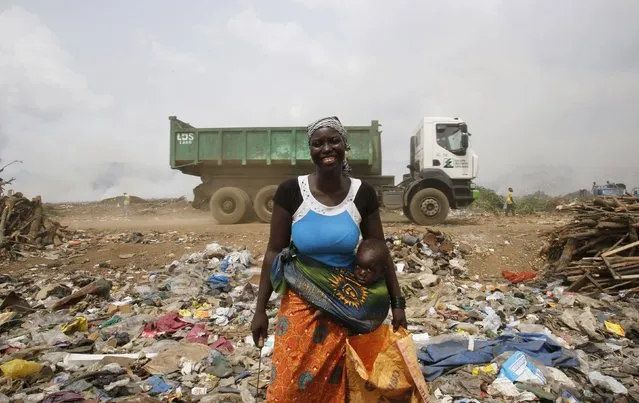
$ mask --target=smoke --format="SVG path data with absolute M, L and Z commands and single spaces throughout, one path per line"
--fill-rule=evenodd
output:
M 629 127 L 639 101 L 639 53 L 635 51 L 639 28 L 634 21 L 639 3 L 620 0 L 567 0 L 548 9 L 534 1 L 428 2 L 370 0 L 349 2 L 296 0 L 292 2 L 203 4 L 185 6 L 177 16 L 171 3 L 159 1 L 150 9 L 110 3 L 98 12 L 92 2 L 74 4 L 74 13 L 61 13 L 39 3 L 0 9 L 0 159 L 24 159 L 24 164 L 11 168 L 17 187 L 27 195 L 41 194 L 44 200 L 94 200 L 125 192 L 145 197 L 189 195 L 199 180 L 169 169 L 168 115 L 176 115 L 198 127 L 303 125 L 322 115 L 337 114 L 346 125 L 365 125 L 375 118 L 383 124 L 383 173 L 398 178 L 407 171 L 409 138 L 421 116 L 458 116 L 468 122 L 480 163 L 478 182 L 498 190 L 511 186 L 522 192 L 565 193 L 607 180 L 637 186 L 639 137 Z M 167 33 L 167 25 L 181 27 Z

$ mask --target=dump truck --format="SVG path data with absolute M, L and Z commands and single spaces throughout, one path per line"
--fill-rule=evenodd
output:
M 279 183 L 289 178 L 310 173 L 312 168 L 305 126 L 271 127 L 231 127 L 197 128 L 170 115 L 170 167 L 183 173 L 201 178 L 202 183 L 194 188 L 193 207 L 210 211 L 215 220 L 222 224 L 236 224 L 253 213 L 262 221 L 270 222 L 273 206 L 273 198 Z M 420 225 L 438 224 L 445 220 L 451 208 L 455 209 L 469 207 L 477 193 L 472 188 L 472 181 L 478 174 L 478 157 L 470 147 L 467 124 L 457 118 L 423 117 L 410 139 L 408 172 L 396 186 L 394 176 L 382 175 L 381 125 L 377 119 L 365 126 L 346 126 L 350 148 L 347 154 L 353 176 L 368 182 L 376 189 L 380 203 L 388 209 L 402 209 L 406 217 Z
M 619 197 L 623 196 L 627 193 L 626 189 L 626 185 L 622 183 L 612 183 L 607 181 L 605 185 L 598 185 L 594 182 L 593 185 L 592 192 L 594 197 Z

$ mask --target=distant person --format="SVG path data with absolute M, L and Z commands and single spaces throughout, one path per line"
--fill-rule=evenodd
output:
M 122 203 L 123 213 L 126 218 L 127 216 L 128 218 L 129 214 L 130 196 L 125 192 L 122 196 Z
M 505 215 L 508 216 L 509 212 L 512 212 L 512 216 L 515 216 L 515 205 L 513 197 L 513 189 L 509 186 L 505 204 L 506 210 Z

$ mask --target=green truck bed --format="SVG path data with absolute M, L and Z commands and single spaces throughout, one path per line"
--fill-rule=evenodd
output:
M 310 164 L 310 159 L 305 127 L 258 127 L 216 128 L 196 128 L 172 116 L 170 120 L 170 166 L 190 175 L 201 176 L 204 170 L 213 170 L 223 174 L 225 167 L 243 167 L 245 172 L 254 170 L 250 168 L 260 168 L 256 173 L 266 174 L 265 167 L 284 165 L 292 166 L 305 165 L 307 171 Z M 381 175 L 382 168 L 381 157 L 381 139 L 378 121 L 373 120 L 370 126 L 355 126 L 347 127 L 351 149 L 348 155 L 349 162 L 360 175 Z
M 214 217 L 221 223 L 234 223 L 252 209 L 261 220 L 269 222 L 272 209 L 272 199 L 277 185 L 287 178 L 310 173 L 312 169 L 305 127 L 237 127 L 197 128 L 171 115 L 170 120 L 170 167 L 186 174 L 200 177 L 203 182 L 194 189 L 193 207 L 211 210 Z M 350 148 L 348 159 L 352 167 L 353 176 L 366 180 L 378 189 L 381 199 L 381 188 L 394 185 L 394 176 L 381 176 L 382 168 L 381 133 L 378 121 L 373 120 L 370 126 L 347 126 Z

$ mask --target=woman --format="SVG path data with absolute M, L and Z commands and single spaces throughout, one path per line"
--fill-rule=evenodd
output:
M 309 175 L 285 181 L 279 186 L 274 199 L 269 241 L 263 264 L 256 310 L 251 326 L 254 342 L 259 346 L 267 336 L 268 322 L 266 306 L 273 290 L 269 275 L 274 259 L 292 242 L 299 253 L 330 267 L 353 269 L 356 248 L 360 238 L 384 240 L 376 192 L 369 184 L 349 177 L 345 154 L 348 147 L 346 131 L 337 117 L 327 117 L 310 124 L 307 132 L 311 158 L 316 170 Z M 315 315 L 316 309 L 297 294 L 289 291 L 282 297 L 277 324 L 271 380 L 266 400 L 276 402 L 345 402 L 346 387 L 343 355 L 349 329 L 322 316 Z M 391 256 L 384 275 L 390 297 L 394 328 L 406 327 L 405 306 L 396 276 Z

